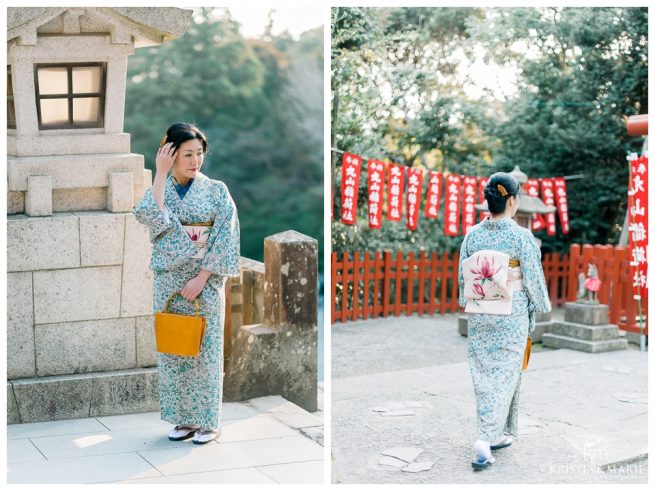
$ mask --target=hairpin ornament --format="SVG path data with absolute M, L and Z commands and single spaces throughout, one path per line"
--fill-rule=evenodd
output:
M 508 195 L 508 193 L 502 184 L 498 184 L 497 187 L 498 190 L 501 194 L 504 197 Z
M 160 142 L 160 146 L 162 146 L 166 143 L 167 135 L 166 136 L 165 134 Z

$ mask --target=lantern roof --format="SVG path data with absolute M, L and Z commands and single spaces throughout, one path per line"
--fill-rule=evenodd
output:
M 547 205 L 538 197 L 531 196 L 527 193 L 526 184 L 528 180 L 528 176 L 520 170 L 520 168 L 517 164 L 509 174 L 516 178 L 521 188 L 521 192 L 517 214 L 538 214 L 551 213 L 556 211 L 557 207 Z M 487 201 L 485 200 L 480 204 L 475 205 L 476 209 L 482 211 L 488 211 Z
M 154 46 L 182 36 L 188 27 L 193 11 L 189 9 L 183 9 L 171 7 L 33 7 L 7 7 L 7 42 L 14 40 L 20 45 L 35 45 L 37 36 L 53 34 L 66 35 L 79 35 L 105 33 L 111 35 L 111 43 L 128 44 L 133 43 L 136 48 Z

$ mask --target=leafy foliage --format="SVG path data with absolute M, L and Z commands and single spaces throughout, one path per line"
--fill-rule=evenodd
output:
M 624 117 L 647 112 L 647 8 L 522 8 L 500 9 L 456 8 L 334 8 L 332 14 L 332 146 L 371 158 L 381 158 L 410 166 L 473 175 L 488 175 L 499 170 L 509 171 L 517 164 L 530 176 L 539 177 L 584 174 L 584 179 L 568 181 L 571 234 L 552 237 L 537 231 L 545 251 L 566 251 L 570 243 L 617 243 L 625 215 L 627 186 L 626 153 L 639 150 L 643 140 L 627 136 Z M 426 250 L 458 248 L 461 238 L 443 237 L 443 219 L 429 220 L 421 216 L 417 232 L 408 231 L 404 223 L 385 223 L 381 231 L 368 230 L 366 214 L 366 171 L 360 180 L 358 226 L 348 227 L 335 220 L 332 225 L 333 250 Z M 465 89 L 473 83 L 462 70 L 477 61 L 482 50 L 485 63 L 516 69 L 518 90 L 503 100 L 487 91 L 475 98 Z M 340 217 L 338 155 L 333 152 L 334 217 Z
M 267 34 L 260 39 L 246 39 L 239 33 L 239 25 L 225 10 L 203 8 L 195 10 L 192 24 L 182 37 L 157 47 L 137 49 L 129 59 L 125 119 L 126 131 L 132 135 L 132 151 L 146 155 L 146 167 L 154 170 L 154 157 L 161 139 L 170 124 L 182 121 L 195 123 L 207 134 L 209 149 L 202 172 L 227 184 L 238 208 L 242 234 L 241 255 L 259 260 L 263 260 L 263 241 L 266 236 L 292 229 L 318 239 L 322 249 L 323 171 L 323 29 L 308 31 L 296 41 L 287 34 L 276 36 Z

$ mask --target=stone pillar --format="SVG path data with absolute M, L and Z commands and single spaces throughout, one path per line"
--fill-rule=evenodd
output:
M 317 404 L 317 307 L 318 296 L 317 263 L 318 244 L 315 239 L 294 231 L 287 231 L 266 238 L 264 244 L 265 269 L 264 304 L 264 315 L 265 323 L 279 332 L 279 369 L 282 380 L 282 396 L 309 411 L 315 411 Z
M 317 410 L 317 302 L 318 298 L 317 277 L 317 240 L 294 231 L 288 231 L 265 238 L 264 250 L 265 260 L 264 303 L 264 323 L 241 326 L 233 342 L 233 349 L 227 365 L 224 388 L 226 399 L 241 400 L 275 394 L 280 395 L 311 412 Z M 244 305 L 250 303 L 248 286 L 244 286 Z M 250 312 L 244 312 L 244 320 L 253 317 Z
M 29 216 L 51 216 L 53 211 L 52 200 L 53 195 L 52 190 L 52 178 L 48 175 L 36 176 L 32 175 L 27 177 L 27 191 L 25 197 L 25 213 Z

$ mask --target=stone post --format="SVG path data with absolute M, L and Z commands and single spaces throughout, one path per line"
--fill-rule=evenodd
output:
M 287 231 L 266 238 L 264 243 L 265 273 L 264 318 L 266 324 L 279 332 L 279 370 L 282 377 L 282 396 L 309 411 L 315 411 L 317 403 L 317 262 L 318 244 L 315 239 L 294 231 Z
M 279 395 L 311 412 L 317 410 L 317 263 L 317 240 L 294 231 L 287 231 L 266 238 L 264 245 L 265 266 L 264 297 L 264 324 L 241 325 L 233 342 L 233 349 L 227 365 L 224 392 L 227 399 L 241 400 L 274 394 Z M 244 297 L 247 297 L 248 288 L 244 285 Z M 244 315 L 245 320 L 252 316 Z

